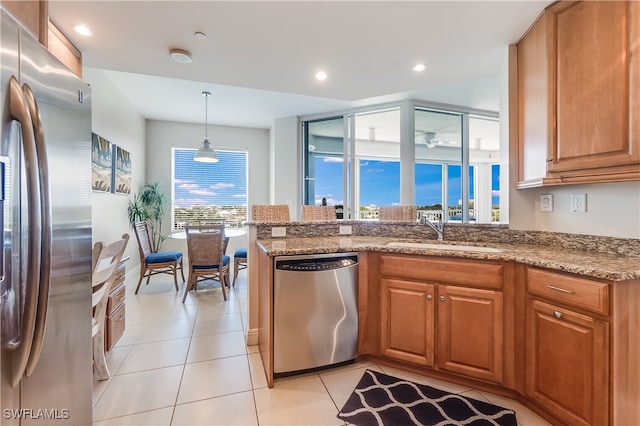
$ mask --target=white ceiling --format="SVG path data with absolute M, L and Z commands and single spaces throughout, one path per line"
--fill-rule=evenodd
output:
M 508 45 L 517 41 L 550 1 L 318 1 L 74 1 L 52 0 L 49 5 L 50 18 L 82 52 L 84 67 L 103 70 L 146 119 L 204 123 L 204 89 L 213 93 L 209 101 L 209 123 L 227 125 L 268 128 L 276 118 L 333 111 L 375 103 L 405 99 L 417 99 L 497 111 L 499 86 L 498 73 Z M 193 56 L 192 64 L 178 64 L 168 56 L 171 48 L 189 49 Z M 92 30 L 92 37 L 83 37 L 72 31 L 76 24 L 84 24 Z M 315 81 L 314 74 L 324 68 L 330 77 L 324 82 Z M 419 61 L 427 66 L 424 72 L 416 73 L 411 69 Z M 204 41 L 194 37 L 196 31 L 206 33 Z

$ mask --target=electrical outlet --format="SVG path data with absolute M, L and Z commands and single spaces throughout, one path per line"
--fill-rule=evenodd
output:
M 571 211 L 574 212 L 582 213 L 586 212 L 586 193 L 571 193 Z
M 540 211 L 550 212 L 553 211 L 553 195 L 551 194 L 544 194 L 540 196 Z
M 339 226 L 339 234 L 342 235 L 351 235 L 352 233 L 352 227 L 349 225 L 343 225 Z
M 286 237 L 286 227 L 272 227 L 272 233 L 271 231 L 272 237 Z

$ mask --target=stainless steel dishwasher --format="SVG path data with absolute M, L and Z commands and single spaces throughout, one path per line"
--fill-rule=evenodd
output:
M 308 370 L 354 360 L 357 354 L 358 318 L 358 253 L 326 254 L 286 256 L 275 256 L 273 312 L 274 318 L 274 376 L 281 376 L 304 370 Z

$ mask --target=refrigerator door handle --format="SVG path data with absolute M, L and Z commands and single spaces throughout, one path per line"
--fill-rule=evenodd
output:
M 25 289 L 25 297 L 23 314 L 21 320 L 20 339 L 10 348 L 14 351 L 12 358 L 11 385 L 15 388 L 22 379 L 31 351 L 36 318 L 36 312 L 38 300 L 40 271 L 40 249 L 38 240 L 41 236 L 41 219 L 40 196 L 34 133 L 30 114 L 23 93 L 17 80 L 12 76 L 9 81 L 9 88 L 8 92 L 10 117 L 20 123 L 21 128 L 27 190 L 28 249 L 28 258 L 23 260 L 27 263 L 26 278 L 23 282 Z
M 25 373 L 27 377 L 31 375 L 37 365 L 41 353 L 44 336 L 48 306 L 50 287 L 52 230 L 51 225 L 51 212 L 48 165 L 43 127 L 40 113 L 34 93 L 28 85 L 24 83 L 23 90 L 32 121 L 39 176 L 41 219 L 40 258 L 40 274 L 38 298 L 38 304 L 36 310 L 35 328 L 32 346 L 26 367 Z

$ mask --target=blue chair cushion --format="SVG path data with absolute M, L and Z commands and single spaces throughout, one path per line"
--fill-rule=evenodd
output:
M 211 269 L 216 268 L 219 266 L 216 264 L 214 265 L 194 265 L 193 268 L 196 269 Z M 230 260 L 230 256 L 227 255 L 223 255 L 223 266 L 227 266 L 229 264 Z
M 234 253 L 234 258 L 247 258 L 247 248 L 238 248 Z
M 163 252 L 154 253 L 147 255 L 145 259 L 148 264 L 163 263 L 168 262 L 175 262 L 181 259 L 183 255 L 180 251 L 167 251 Z

